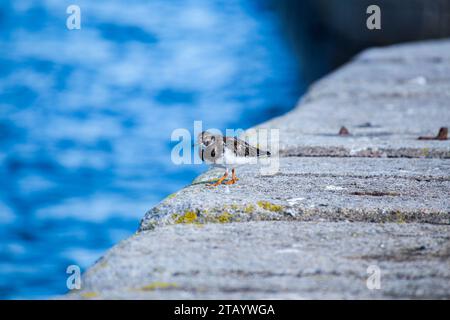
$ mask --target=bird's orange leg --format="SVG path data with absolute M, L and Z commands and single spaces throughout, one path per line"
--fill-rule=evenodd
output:
M 239 180 L 236 176 L 235 174 L 235 170 L 233 167 L 232 172 L 232 178 L 231 180 L 226 182 L 225 184 L 229 185 L 234 184 Z
M 216 182 L 212 184 L 208 184 L 205 186 L 212 187 L 217 186 L 221 184 L 228 176 L 228 171 L 225 171 L 224 175 Z

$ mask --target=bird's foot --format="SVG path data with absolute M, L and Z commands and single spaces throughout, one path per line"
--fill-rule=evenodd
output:
M 232 172 L 232 179 L 226 182 L 225 184 L 230 185 L 234 184 L 239 180 L 236 175 L 235 173 L 235 169 L 233 167 Z
M 232 178 L 232 179 L 224 183 L 227 185 L 231 185 L 236 183 L 239 179 L 237 178 Z
M 223 183 L 223 181 L 227 178 L 228 174 L 229 173 L 225 173 L 219 180 L 218 178 L 218 181 L 212 184 L 206 184 L 207 187 L 215 187 Z
M 214 183 L 206 184 L 206 187 L 215 187 L 221 184 L 223 182 L 219 180 L 221 179 L 218 180 L 218 181 Z

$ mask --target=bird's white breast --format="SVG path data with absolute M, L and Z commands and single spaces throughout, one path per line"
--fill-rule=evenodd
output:
M 255 157 L 244 157 L 236 156 L 236 155 L 233 151 L 228 149 L 229 148 L 225 148 L 224 156 L 219 159 L 217 159 L 215 163 L 218 164 L 226 166 L 234 166 L 250 164 L 256 164 L 257 162 L 257 158 Z

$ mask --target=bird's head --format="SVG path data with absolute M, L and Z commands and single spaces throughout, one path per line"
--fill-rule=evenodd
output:
M 207 147 L 216 141 L 216 136 L 213 134 L 207 131 L 204 131 L 198 135 L 196 144 L 201 146 L 202 147 Z

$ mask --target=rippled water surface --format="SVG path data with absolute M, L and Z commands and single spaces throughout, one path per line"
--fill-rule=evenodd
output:
M 81 8 L 82 29 L 69 31 L 66 27 L 66 2 L 57 0 L 22 1 L 0 1 L 0 298 L 44 298 L 66 292 L 66 267 L 76 263 L 83 270 L 99 258 L 106 249 L 135 231 L 145 211 L 169 194 L 184 186 L 203 170 L 204 166 L 174 166 L 170 160 L 171 132 L 178 127 L 193 130 L 193 120 L 202 120 L 204 128 L 245 128 L 282 113 L 292 107 L 301 91 L 297 64 L 285 41 L 278 21 L 268 1 L 220 0 L 190 1 L 129 1 L 93 0 L 75 1 Z

